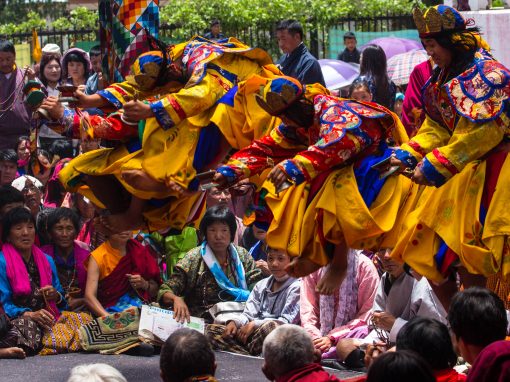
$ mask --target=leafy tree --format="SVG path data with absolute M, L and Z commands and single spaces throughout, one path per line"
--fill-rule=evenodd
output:
M 84 7 L 77 7 L 71 11 L 69 17 L 63 17 L 59 18 L 52 23 L 52 27 L 58 30 L 81 29 L 96 29 L 98 22 L 98 17 L 97 12 L 91 11 Z
M 49 0 L 0 0 L 0 25 L 11 23 L 17 25 L 18 25 L 27 20 L 29 11 L 33 11 L 39 14 L 43 19 L 54 19 L 63 15 L 66 10 L 66 2 L 57 2 Z
M 40 15 L 34 11 L 29 11 L 27 15 L 27 20 L 19 24 L 10 23 L 6 24 L 0 25 L 0 34 L 7 35 L 17 33 L 29 33 L 34 29 L 38 29 L 42 28 L 46 26 L 46 20 L 42 19 Z

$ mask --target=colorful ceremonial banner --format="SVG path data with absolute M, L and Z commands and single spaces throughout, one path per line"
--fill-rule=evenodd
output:
M 29 43 L 26 43 L 22 44 L 15 44 L 16 58 L 16 65 L 20 68 L 31 65 L 31 47 Z
M 32 34 L 32 58 L 35 63 L 39 63 L 42 57 L 42 51 L 39 40 L 37 32 L 34 28 Z
M 115 77 L 115 70 L 124 77 L 129 73 L 130 66 L 139 55 L 149 50 L 148 37 L 147 33 L 154 37 L 158 38 L 159 20 L 159 0 L 99 0 L 99 16 L 101 28 L 100 36 L 101 38 L 101 47 L 103 54 L 103 72 L 106 76 L 107 81 L 111 83 Z

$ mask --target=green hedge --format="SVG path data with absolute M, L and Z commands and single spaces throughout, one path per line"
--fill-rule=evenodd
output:
M 397 14 L 409 13 L 414 4 L 422 2 L 415 0 L 172 0 L 160 10 L 161 23 L 173 25 L 176 29 L 172 37 L 177 38 L 188 36 L 190 30 L 202 31 L 207 29 L 210 21 L 215 18 L 220 19 L 225 29 L 253 28 L 273 25 L 282 19 L 294 18 L 300 20 L 306 27 L 312 25 L 333 26 L 337 19 L 348 16 L 357 17 L 383 15 L 390 13 Z M 48 24 L 39 9 L 27 13 L 19 12 L 15 16 L 21 18 L 8 23 L 0 24 L 0 33 L 4 35 L 29 32 L 34 28 L 38 29 L 48 27 L 60 30 L 79 29 L 93 29 L 97 27 L 97 12 L 88 10 L 83 7 L 78 7 L 64 17 L 60 17 Z

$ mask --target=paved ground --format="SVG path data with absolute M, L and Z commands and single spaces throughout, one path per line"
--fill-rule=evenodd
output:
M 38 356 L 23 360 L 0 360 L 0 382 L 66 382 L 71 368 L 77 365 L 87 363 L 108 363 L 121 371 L 129 382 L 148 381 L 146 382 L 159 381 L 159 356 L 145 357 L 122 355 L 76 354 L 48 356 Z M 218 367 L 216 376 L 221 381 L 242 381 L 251 382 L 266 381 L 261 371 L 262 360 L 260 358 L 239 356 L 234 354 L 217 352 L 216 356 Z M 346 379 L 362 375 L 355 372 L 334 372 L 341 379 Z

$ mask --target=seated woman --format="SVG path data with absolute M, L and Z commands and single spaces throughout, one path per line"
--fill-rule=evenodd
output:
M 50 244 L 42 247 L 41 250 L 52 257 L 55 262 L 60 282 L 61 281 L 69 307 L 72 311 L 82 310 L 85 304 L 84 295 L 87 273 L 85 267 L 85 262 L 88 258 L 90 253 L 89 247 L 84 243 L 76 240 L 79 229 L 79 217 L 74 211 L 68 208 L 58 208 L 51 211 L 47 217 L 46 226 L 47 232 L 50 238 Z
M 184 258 L 177 263 L 170 278 L 160 289 L 158 296 L 158 300 L 162 306 L 172 306 L 174 311 L 176 320 L 182 322 L 189 319 L 190 315 L 203 318 L 209 322 L 213 321 L 208 311 L 214 304 L 223 301 L 234 301 L 243 302 L 247 300 L 251 289 L 254 287 L 255 283 L 263 278 L 261 271 L 256 268 L 254 260 L 245 249 L 232 244 L 236 231 L 236 221 L 235 216 L 226 206 L 218 205 L 207 210 L 200 224 L 200 231 L 205 238 L 202 244 L 188 252 Z
M 320 295 L 317 291 L 317 286 L 327 269 L 323 268 L 303 278 L 301 286 L 300 307 L 301 326 L 305 328 L 312 338 L 315 348 L 321 351 L 323 359 L 336 358 L 336 345 L 340 338 L 356 338 L 368 335 L 366 327 L 376 295 L 379 278 L 378 271 L 370 259 L 359 251 L 350 249 L 348 255 L 348 265 L 346 278 L 331 296 Z
M 3 231 L 2 236 L 3 246 L 0 255 L 0 302 L 17 333 L 11 337 L 10 345 L 22 348 L 27 355 L 35 355 L 41 346 L 42 330 L 49 330 L 60 316 L 60 308 L 65 307 L 64 292 L 59 281 L 57 271 L 53 259 L 45 254 L 34 245 L 35 237 L 35 221 L 30 211 L 25 208 L 15 208 L 7 213 L 2 220 Z
M 419 282 L 412 276 L 405 272 L 403 263 L 390 257 L 390 250 L 377 253 L 385 272 L 379 283 L 371 312 L 370 323 L 365 329 L 368 334 L 363 338 L 339 338 L 336 348 L 338 358 L 343 361 L 350 368 L 360 368 L 364 366 L 364 347 L 369 344 L 374 344 L 386 348 L 393 346 L 401 329 L 408 321 L 417 316 L 435 319 L 446 324 L 446 312 L 435 294 L 426 278 L 422 277 Z
M 257 356 L 261 354 L 264 340 L 268 334 L 281 324 L 297 324 L 299 320 L 300 281 L 286 274 L 285 268 L 290 262 L 290 256 L 283 252 L 269 248 L 267 258 L 268 266 L 271 276 L 258 282 L 248 298 L 244 311 L 226 325 L 207 325 L 206 333 L 214 349 L 228 351 L 248 355 Z
M 108 236 L 108 240 L 90 254 L 87 267 L 87 278 L 85 292 L 85 302 L 90 311 L 97 316 L 102 317 L 115 312 L 120 312 L 132 306 L 141 307 L 142 303 L 150 301 L 156 296 L 160 283 L 160 273 L 156 261 L 150 252 L 149 248 L 132 239 L 130 230 L 121 233 Z

